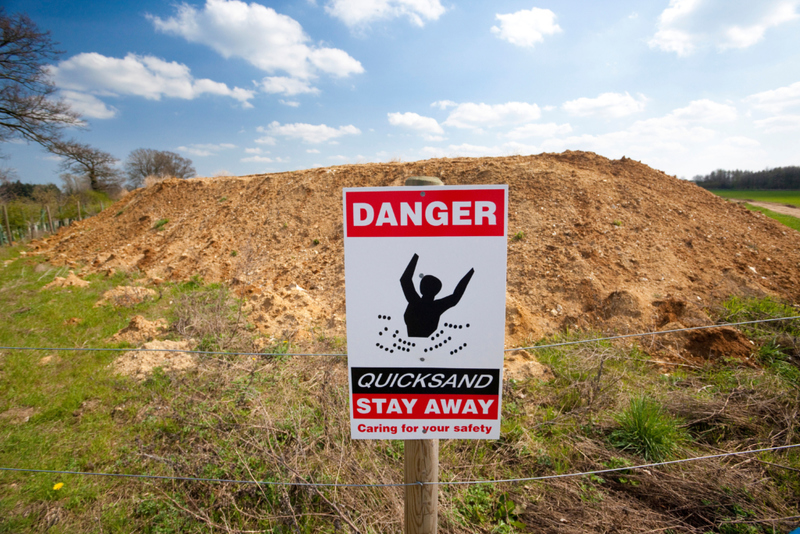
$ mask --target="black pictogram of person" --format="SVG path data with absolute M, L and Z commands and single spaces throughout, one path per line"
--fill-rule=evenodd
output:
M 458 304 L 463 295 L 474 272 L 474 267 L 460 280 L 452 294 L 446 297 L 435 299 L 442 287 L 442 283 L 437 277 L 430 275 L 423 276 L 420 282 L 420 296 L 413 285 L 413 277 L 419 257 L 415 252 L 400 280 L 401 286 L 408 304 L 403 317 L 407 327 L 407 333 L 409 337 L 426 337 L 432 334 L 437 330 L 440 318 L 444 312 Z

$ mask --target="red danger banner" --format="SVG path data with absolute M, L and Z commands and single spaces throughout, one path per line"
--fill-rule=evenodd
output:
M 392 191 L 388 193 L 379 191 L 349 191 L 346 197 L 346 237 L 418 237 L 503 236 L 505 229 L 505 191 L 498 189 L 434 189 L 423 191 Z
M 395 394 L 391 395 L 373 394 L 353 394 L 353 401 L 355 405 L 353 416 L 356 419 L 370 419 L 374 420 L 393 419 L 435 419 L 496 420 L 498 415 L 499 395 L 443 395 Z

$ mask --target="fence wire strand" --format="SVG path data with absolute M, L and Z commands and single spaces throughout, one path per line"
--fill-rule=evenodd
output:
M 491 484 L 529 482 L 605 474 L 625 471 L 651 468 L 713 459 L 789 449 L 800 447 L 800 443 L 745 451 L 729 452 L 712 455 L 622 467 L 571 473 L 519 478 L 490 480 L 456 481 L 364 484 L 265 481 L 226 479 L 153 475 L 86 472 L 0 467 L 0 471 L 91 476 L 184 481 L 243 484 L 252 484 L 270 486 L 324 487 L 341 488 L 399 487 L 432 485 L 445 486 Z
M 101 348 L 79 347 L 26 347 L 0 346 L 0 350 L 83 351 L 136 352 L 156 352 L 213 355 L 271 356 L 314 357 L 312 356 L 328 357 L 347 356 L 347 353 L 301 353 L 279 352 L 236 352 L 192 350 L 149 348 Z M 620 335 L 531 346 L 504 349 L 504 352 L 512 352 L 522 350 L 538 350 L 572 345 L 594 343 L 628 338 L 654 336 L 672 333 L 729 327 L 762 323 L 800 319 L 800 315 L 788 317 L 774 318 L 684 328 Z

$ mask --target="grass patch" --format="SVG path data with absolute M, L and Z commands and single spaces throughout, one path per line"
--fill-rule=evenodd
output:
M 680 446 L 687 438 L 686 433 L 681 429 L 677 420 L 665 412 L 659 403 L 647 397 L 642 396 L 631 399 L 630 405 L 615 418 L 621 428 L 613 431 L 610 436 L 610 441 L 615 447 L 632 452 L 643 457 L 647 460 L 657 462 L 673 458 Z
M 181 374 L 158 371 L 142 382 L 112 374 L 113 352 L 68 352 L 42 363 L 53 352 L 0 350 L 0 466 L 267 481 L 393 484 L 403 480 L 403 441 L 350 441 L 347 366 L 345 357 L 292 357 L 289 352 L 341 352 L 346 341 L 315 331 L 305 342 L 269 339 L 261 352 L 278 353 L 273 357 L 228 354 L 199 356 L 197 369 Z M 553 380 L 505 380 L 501 436 L 497 441 L 441 440 L 440 481 L 522 478 L 631 466 L 661 454 L 685 457 L 791 442 L 800 403 L 796 390 L 783 375 L 758 369 L 726 367 L 665 373 L 647 362 L 649 356 L 634 345 L 595 342 L 530 351 L 553 370 Z M 338 531 L 383 532 L 402 532 L 403 490 L 395 487 L 349 488 L 224 484 L 183 480 L 148 481 L 45 474 L 0 472 L 0 532 L 131 532 L 182 532 L 239 531 L 332 533 Z M 440 531 L 459 533 L 523 532 L 536 527 L 554 530 L 577 525 L 596 531 L 611 531 L 623 523 L 630 532 L 658 531 L 679 524 L 687 531 L 721 532 L 740 519 L 757 520 L 800 515 L 799 482 L 793 471 L 752 461 L 720 459 L 642 471 L 628 470 L 601 476 L 440 488 Z M 101 346 L 135 314 L 170 319 L 172 337 L 194 338 L 197 345 L 229 351 L 253 348 L 255 335 L 246 324 L 247 307 L 227 289 L 196 278 L 161 288 L 161 297 L 130 307 L 92 307 L 106 289 L 131 282 L 136 275 L 119 273 L 112 279 L 89 275 L 90 287 L 40 291 L 41 287 L 65 270 L 41 266 L 35 257 L 20 257 L 17 247 L 0 250 L 0 260 L 16 259 L 0 271 L 0 342 L 4 346 Z M 731 301 L 725 311 L 732 319 L 785 314 L 786 304 L 775 301 Z M 655 418 L 679 449 L 637 446 L 655 442 L 646 411 L 654 406 Z M 772 464 L 800 469 L 800 450 L 758 456 Z M 539 344 L 593 338 L 595 333 L 567 332 Z M 763 335 L 795 335 L 795 323 Z M 640 421 L 624 436 L 626 417 Z M 750 332 L 760 344 L 760 330 Z
M 800 231 L 800 219 L 789 215 L 782 214 L 763 208 L 747 204 L 746 207 L 752 211 L 757 211 L 777 221 L 786 226 L 795 230 Z
M 800 191 L 786 191 L 764 190 L 710 190 L 713 194 L 726 198 L 780 203 L 800 206 Z
M 153 228 L 157 231 L 161 231 L 165 226 L 165 225 L 169 223 L 169 219 L 164 218 L 159 220 L 154 223 Z

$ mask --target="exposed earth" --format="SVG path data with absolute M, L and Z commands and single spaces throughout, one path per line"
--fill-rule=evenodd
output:
M 263 333 L 300 344 L 318 335 L 345 337 L 345 315 L 342 216 L 342 187 L 402 186 L 407 177 L 421 175 L 440 177 L 446 185 L 477 184 L 509 184 L 508 272 L 506 346 L 515 348 L 567 328 L 618 334 L 713 324 L 708 312 L 731 295 L 758 296 L 773 295 L 794 303 L 800 302 L 800 234 L 768 218 L 631 159 L 610 160 L 592 153 L 570 151 L 559 154 L 489 158 L 438 159 L 409 163 L 360 164 L 261 175 L 173 180 L 133 192 L 100 214 L 59 231 L 57 235 L 32 245 L 54 265 L 85 266 L 81 273 L 139 269 L 151 281 L 190 279 L 198 274 L 203 280 L 227 283 L 252 303 L 251 319 Z M 749 357 L 750 345 L 736 330 L 727 328 L 649 341 L 648 350 L 668 358 L 712 358 L 723 352 L 742 359 Z

